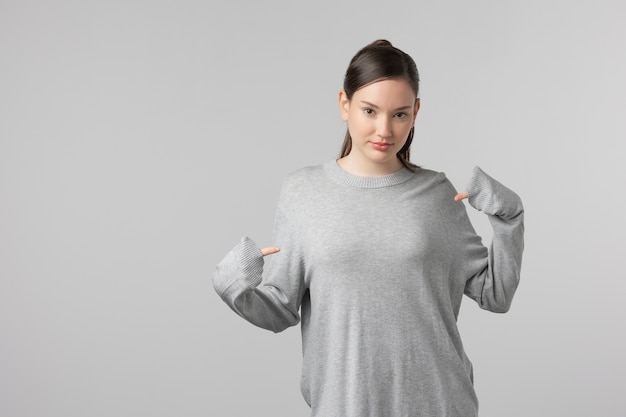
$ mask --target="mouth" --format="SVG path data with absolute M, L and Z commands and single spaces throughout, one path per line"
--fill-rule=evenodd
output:
M 386 151 L 393 145 L 392 143 L 384 142 L 370 142 L 371 146 L 376 150 L 381 151 Z

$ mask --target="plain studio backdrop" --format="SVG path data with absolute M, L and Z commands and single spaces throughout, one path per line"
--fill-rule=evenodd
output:
M 301 350 L 299 326 L 277 334 L 256 328 L 235 315 L 214 292 L 210 278 L 216 265 L 243 235 L 269 246 L 277 196 L 282 179 L 293 170 L 337 157 L 345 129 L 335 101 L 349 60 L 361 46 L 384 37 L 414 57 L 420 71 L 422 108 L 417 120 L 412 160 L 425 167 L 445 172 L 458 189 L 463 189 L 475 164 L 520 194 L 526 207 L 526 249 L 520 287 L 509 313 L 502 315 L 482 311 L 466 297 L 458 321 L 467 352 L 473 363 L 482 417 L 553 416 L 625 416 L 625 299 L 624 140 L 626 136 L 626 7 L 622 1 L 470 1 L 337 2 L 83 1 L 1 1 L 0 6 L 0 415 L 9 417 L 130 416 L 308 416 L 308 409 L 299 392 Z M 467 206 L 474 224 L 487 245 L 491 239 L 488 219 Z

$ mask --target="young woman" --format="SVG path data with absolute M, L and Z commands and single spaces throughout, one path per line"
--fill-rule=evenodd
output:
M 483 309 L 506 313 L 518 284 L 523 250 L 523 209 L 520 197 L 476 167 L 466 192 L 457 193 L 443 173 L 420 168 L 409 161 L 409 152 L 420 104 L 418 71 L 412 58 L 383 39 L 362 48 L 350 62 L 339 97 L 339 108 L 348 128 L 340 159 L 297 171 L 286 178 L 280 194 L 275 223 L 275 247 L 258 248 L 247 236 L 218 264 L 213 280 L 217 293 L 238 314 L 257 326 L 277 332 L 301 322 L 303 349 L 301 390 L 315 417 L 476 417 L 478 404 L 473 386 L 472 365 L 465 353 L 456 323 L 463 294 L 475 300 Z M 494 230 L 491 250 L 484 247 L 469 221 L 464 205 L 459 202 L 467 197 L 471 206 L 487 214 Z

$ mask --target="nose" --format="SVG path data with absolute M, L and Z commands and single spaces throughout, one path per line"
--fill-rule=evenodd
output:
M 377 122 L 376 133 L 380 138 L 390 138 L 391 136 L 391 121 L 389 117 L 380 117 Z

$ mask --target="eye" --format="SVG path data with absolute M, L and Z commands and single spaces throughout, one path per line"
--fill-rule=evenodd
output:
M 373 109 L 371 108 L 363 108 L 363 112 L 367 115 L 373 115 L 375 113 Z
M 406 118 L 407 117 L 408 117 L 407 113 L 403 112 L 400 112 L 395 114 L 395 117 L 402 119 Z

